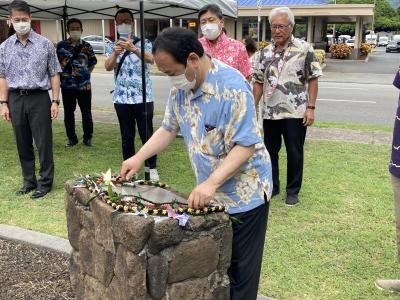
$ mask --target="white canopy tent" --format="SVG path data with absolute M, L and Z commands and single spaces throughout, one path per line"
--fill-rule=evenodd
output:
M 134 14 L 140 14 L 140 1 L 145 5 L 143 9 L 145 18 L 192 18 L 196 18 L 198 10 L 203 6 L 210 3 L 210 1 L 204 0 L 145 0 L 141 1 L 137 0 L 26 0 L 32 9 L 32 14 L 33 18 L 42 19 L 61 19 L 71 17 L 76 17 L 82 19 L 100 19 L 98 18 L 108 19 L 113 18 L 117 9 L 124 7 L 131 9 Z M 211 2 L 218 5 L 222 10 L 224 15 L 235 18 L 237 17 L 237 1 L 231 0 L 218 0 Z M 4 16 L 8 15 L 7 7 L 12 0 L 0 0 L 0 14 Z
M 117 10 L 121 8 L 127 8 L 131 10 L 135 18 L 139 18 L 140 22 L 142 63 L 142 88 L 143 94 L 144 114 L 147 114 L 146 89 L 144 54 L 145 45 L 144 28 L 144 18 L 161 19 L 197 18 L 198 10 L 205 5 L 210 4 L 210 1 L 204 0 L 25 0 L 31 7 L 31 11 L 33 19 L 42 19 L 63 20 L 64 27 L 67 19 L 73 17 L 81 19 L 113 19 Z M 221 9 L 224 15 L 233 18 L 237 17 L 237 0 L 215 0 L 211 2 L 218 5 Z M 8 17 L 8 6 L 13 0 L 0 0 L 0 16 Z M 145 172 L 146 179 L 149 179 L 149 173 Z M 65 38 L 65 31 L 63 28 L 64 36 Z

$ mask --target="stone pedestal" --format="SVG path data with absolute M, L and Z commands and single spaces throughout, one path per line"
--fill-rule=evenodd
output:
M 86 205 L 91 196 L 86 188 L 74 188 L 74 181 L 66 182 L 65 203 L 68 227 L 68 237 L 73 249 L 70 259 L 70 274 L 72 286 L 76 293 L 76 299 L 113 299 L 117 300 L 134 299 L 197 299 L 229 299 L 229 281 L 227 270 L 230 264 L 232 233 L 229 217 L 224 213 L 213 213 L 206 216 L 191 216 L 184 229 L 178 225 L 178 220 L 166 219 L 156 222 L 153 217 L 134 216 L 130 213 L 119 212 L 97 198 Z

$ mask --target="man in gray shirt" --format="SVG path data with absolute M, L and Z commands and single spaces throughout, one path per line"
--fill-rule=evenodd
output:
M 52 120 L 56 118 L 58 113 L 60 81 L 59 74 L 61 70 L 56 54 L 55 47 L 50 41 L 31 30 L 31 18 L 30 7 L 25 1 L 15 0 L 9 4 L 10 19 L 16 32 L 0 45 L 0 101 L 2 105 L 1 113 L 4 120 L 12 123 L 16 139 L 17 147 L 23 175 L 23 186 L 17 191 L 17 195 L 24 195 L 35 189 L 31 196 L 32 199 L 43 197 L 51 190 L 54 174 L 54 165 L 52 149 Z M 33 139 L 38 150 L 40 165 L 40 179 L 36 180 L 35 169 L 35 158 L 33 146 Z M 52 89 L 52 98 L 50 99 L 48 89 Z

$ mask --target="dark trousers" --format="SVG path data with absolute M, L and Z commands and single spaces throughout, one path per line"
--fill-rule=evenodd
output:
M 83 139 L 84 141 L 91 140 L 93 133 L 93 122 L 91 108 L 91 99 L 92 95 L 91 91 L 84 91 L 74 90 L 62 89 L 62 93 L 64 109 L 64 122 L 68 139 L 73 142 L 77 142 L 78 140 L 75 130 L 75 116 L 76 104 L 78 103 L 81 111 L 82 117 Z
M 153 135 L 153 116 L 154 106 L 152 101 L 147 104 L 147 117 L 144 113 L 144 104 L 114 104 L 115 109 L 118 117 L 120 128 L 122 144 L 123 159 L 126 160 L 135 154 L 135 147 L 134 143 L 135 135 L 135 130 L 136 124 L 138 129 L 140 138 L 143 144 Z M 156 168 L 156 156 L 154 156 L 145 161 L 145 166 L 151 168 L 151 169 Z M 147 130 L 147 136 L 145 135 Z
M 276 192 L 280 190 L 279 171 L 279 153 L 282 143 L 282 135 L 284 140 L 287 154 L 287 182 L 286 193 L 289 195 L 297 195 L 299 192 L 302 184 L 304 156 L 304 145 L 307 127 L 302 125 L 303 119 L 296 119 L 271 120 L 264 120 L 263 126 L 264 130 L 264 142 L 271 158 L 273 182 L 273 188 Z
M 23 184 L 27 187 L 36 187 L 40 190 L 47 192 L 51 190 L 54 176 L 54 165 L 52 147 L 51 101 L 48 92 L 45 91 L 29 95 L 20 95 L 19 93 L 10 91 L 9 96 L 9 105 L 11 121 L 14 131 L 24 181 Z M 39 173 L 41 178 L 37 181 L 35 174 L 35 158 L 33 144 L 33 140 L 38 150 L 40 165 L 40 169 Z
M 256 300 L 261 269 L 266 230 L 267 226 L 269 206 L 268 202 L 250 211 L 243 213 L 235 214 L 231 215 L 240 221 L 232 224 L 233 231 L 232 252 L 231 265 L 228 271 L 230 278 L 230 300 Z

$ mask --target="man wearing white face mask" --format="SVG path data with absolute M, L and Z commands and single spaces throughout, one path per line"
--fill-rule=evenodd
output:
M 114 70 L 115 88 L 113 95 L 114 106 L 118 117 L 120 128 L 122 144 L 123 159 L 126 160 L 135 154 L 135 147 L 134 142 L 136 124 L 143 145 L 153 133 L 153 123 L 152 123 L 154 107 L 153 102 L 152 83 L 150 77 L 150 66 L 153 62 L 152 47 L 151 41 L 145 40 L 145 53 L 146 69 L 145 73 L 146 79 L 146 91 L 147 115 L 145 115 L 143 102 L 142 91 L 141 54 L 140 48 L 141 42 L 139 38 L 133 35 L 132 31 L 133 19 L 133 14 L 129 9 L 124 8 L 117 11 L 115 17 L 118 33 L 118 41 L 109 44 L 106 49 L 106 53 L 107 59 L 105 63 L 105 67 L 107 71 Z M 154 181 L 159 181 L 159 176 L 156 167 L 156 155 L 147 160 L 145 166 L 150 169 L 150 179 Z
M 245 78 L 249 79 L 252 73 L 251 65 L 245 46 L 240 42 L 226 36 L 225 32 L 222 31 L 224 24 L 223 15 L 221 10 L 216 4 L 210 4 L 201 8 L 198 14 L 200 24 L 203 37 L 199 39 L 205 51 L 214 58 L 218 59 L 241 72 Z
M 92 146 L 93 125 L 91 109 L 91 100 L 92 96 L 90 79 L 92 71 L 97 63 L 97 60 L 92 47 L 88 42 L 81 40 L 82 30 L 82 22 L 78 19 L 73 18 L 68 20 L 67 25 L 67 30 L 70 37 L 66 40 L 59 42 L 57 46 L 57 55 L 62 68 L 61 79 L 61 89 L 63 98 L 64 110 L 64 122 L 68 139 L 66 147 L 70 147 L 74 146 L 79 142 L 75 132 L 75 120 L 74 115 L 77 102 L 82 113 L 83 143 L 88 147 Z
M 238 71 L 216 59 L 211 58 L 206 54 L 196 36 L 191 30 L 179 28 L 168 28 L 159 35 L 154 43 L 153 52 L 159 70 L 168 75 L 173 86 L 171 90 L 162 125 L 136 155 L 124 162 L 121 169 L 121 178 L 127 179 L 137 172 L 146 159 L 164 150 L 175 138 L 178 131 L 182 133 L 197 182 L 188 199 L 189 206 L 197 209 L 208 205 L 210 201 L 217 201 L 228 209 L 228 213 L 240 221 L 232 225 L 233 232 L 231 264 L 229 268 L 230 288 L 225 290 L 224 299 L 239 300 L 256 300 L 268 215 L 268 200 L 272 191 L 271 167 L 268 153 L 263 143 L 259 129 L 250 85 Z M 212 295 L 211 299 L 216 299 L 217 295 Z
M 9 4 L 10 19 L 16 32 L 0 45 L 0 103 L 2 103 L 2 115 L 4 120 L 12 123 L 16 139 L 17 147 L 23 175 L 23 186 L 17 191 L 17 195 L 24 195 L 35 189 L 31 196 L 33 200 L 44 196 L 51 190 L 54 176 L 54 165 L 52 147 L 52 119 L 56 119 L 58 112 L 60 80 L 58 74 L 61 70 L 54 46 L 50 41 L 31 30 L 30 24 L 31 20 L 30 6 L 24 1 L 16 0 Z M 33 145 L 33 139 L 38 150 L 40 165 L 40 179 L 36 180 L 35 169 L 35 157 Z M 52 98 L 50 99 L 48 89 L 52 89 Z

